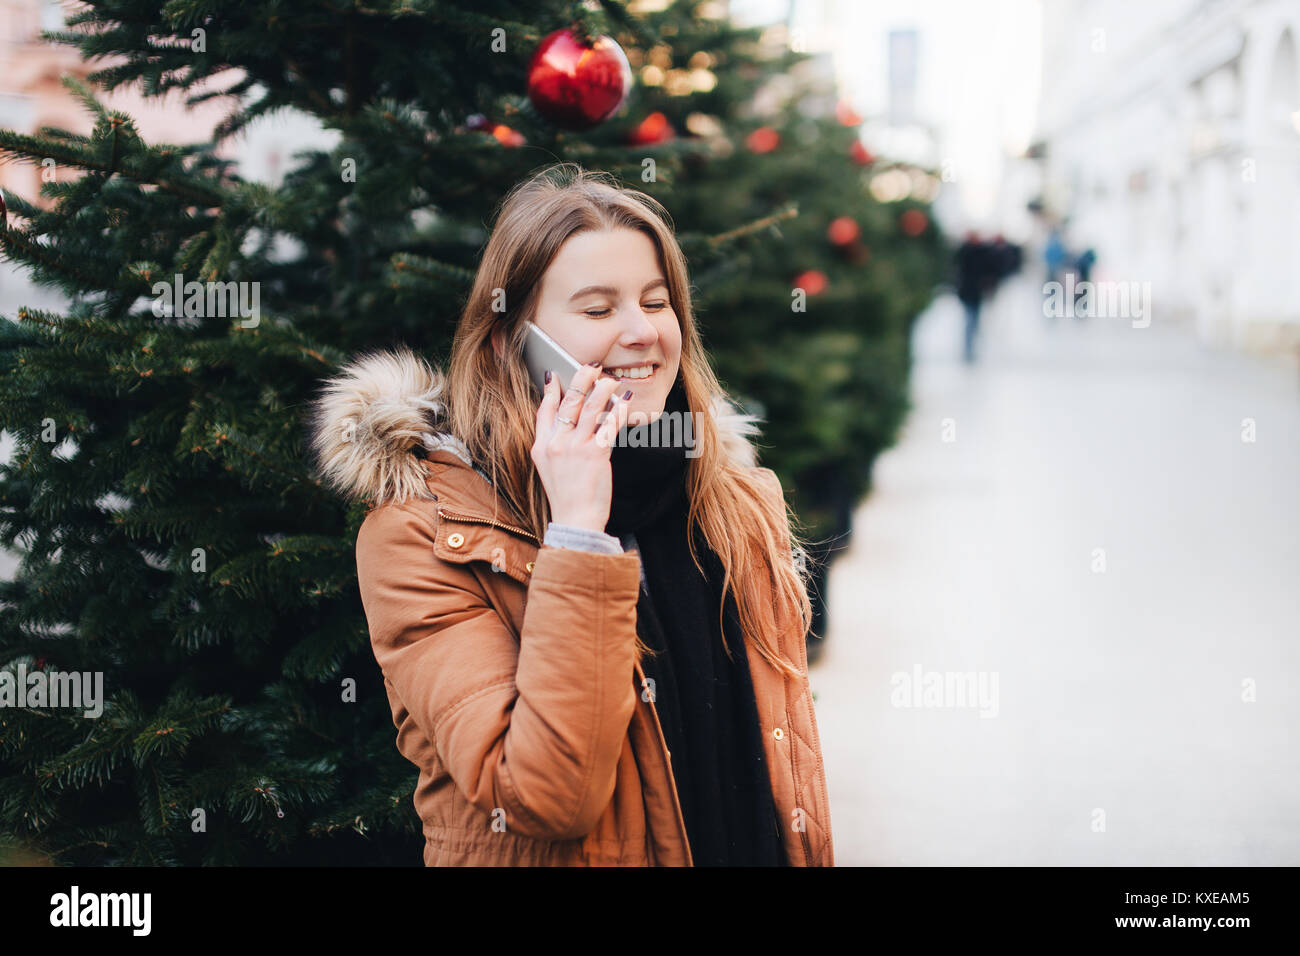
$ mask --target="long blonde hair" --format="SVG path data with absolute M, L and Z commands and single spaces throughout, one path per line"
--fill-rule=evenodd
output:
M 549 517 L 549 503 L 531 457 L 537 403 L 522 355 L 526 323 L 534 318 L 543 276 L 565 241 L 579 232 L 621 228 L 640 230 L 654 242 L 668 285 L 669 298 L 682 330 L 681 375 L 690 410 L 708 409 L 724 393 L 707 359 L 692 313 L 688 271 L 665 207 L 646 193 L 621 186 L 611 174 L 584 170 L 577 163 L 557 163 L 518 183 L 503 200 L 455 334 L 447 374 L 447 403 L 452 429 L 487 474 L 516 520 L 542 540 Z M 801 636 L 808 632 L 813 617 L 809 597 L 803 543 L 794 531 L 783 499 L 775 502 L 764 494 L 759 475 L 729 461 L 713 417 L 696 414 L 696 456 L 688 463 L 688 535 L 693 561 L 700 568 L 693 535 L 697 527 L 724 567 L 723 595 L 730 585 L 743 631 L 770 664 L 793 678 L 803 674 L 797 664 L 781 655 L 775 639 L 781 628 L 801 627 Z M 491 333 L 502 326 L 505 358 L 496 354 Z M 650 650 L 637 638 L 638 661 Z M 499 300 L 504 289 L 505 313 L 492 308 Z M 762 569 L 762 573 L 736 573 L 737 569 Z

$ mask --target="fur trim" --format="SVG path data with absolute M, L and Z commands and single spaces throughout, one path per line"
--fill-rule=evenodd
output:
M 445 425 L 447 409 L 442 399 L 445 376 L 406 348 L 365 353 L 329 380 L 314 404 L 311 427 L 312 446 L 322 479 L 348 499 L 406 500 L 411 497 L 429 497 L 424 464 L 413 452 L 418 444 L 429 448 L 436 435 L 449 440 Z M 469 463 L 463 447 L 456 452 Z
M 474 465 L 464 443 L 450 432 L 444 395 L 445 376 L 406 347 L 393 350 L 365 352 L 328 380 L 312 406 L 309 432 L 317 469 L 325 482 L 349 500 L 372 500 L 377 504 L 431 496 L 426 484 L 427 472 L 420 458 L 412 452 L 418 444 L 428 452 L 448 448 L 469 466 Z M 750 437 L 759 434 L 758 417 L 738 411 L 725 397 L 716 396 L 711 411 L 717 424 L 725 457 L 741 467 L 755 467 L 757 457 Z
M 714 397 L 711 412 L 717 425 L 724 456 L 730 461 L 744 468 L 751 468 L 757 466 L 757 457 L 752 439 L 760 434 L 758 423 L 760 419 L 756 416 L 739 411 L 731 402 L 719 395 Z

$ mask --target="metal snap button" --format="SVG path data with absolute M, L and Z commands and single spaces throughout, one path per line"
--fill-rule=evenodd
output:
M 776 727 L 773 732 L 775 738 L 779 740 L 783 738 L 783 732 L 781 727 Z
M 534 569 L 535 564 L 532 560 L 526 563 L 526 570 L 528 573 L 532 573 Z
M 459 533 L 454 533 L 448 536 L 447 541 L 448 546 L 453 549 L 459 549 L 464 543 L 464 536 Z

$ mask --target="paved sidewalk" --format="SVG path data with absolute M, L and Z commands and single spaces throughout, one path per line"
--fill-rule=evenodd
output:
M 1300 865 L 1300 391 L 1294 366 L 1200 346 L 1189 331 L 1161 326 L 1158 309 L 1146 330 L 1120 319 L 1045 319 L 1031 283 L 1006 287 L 984 318 L 982 354 L 973 368 L 960 363 L 961 313 L 953 297 L 939 299 L 917 326 L 913 411 L 900 444 L 877 462 L 875 490 L 856 515 L 853 544 L 831 570 L 829 643 L 813 674 L 839 865 L 1081 864 L 1092 865 Z M 997 674 L 996 716 L 982 717 L 977 707 L 892 707 L 893 675 L 920 671 Z M 1245 418 L 1255 419 L 1257 441 L 1241 441 Z M 1256 702 L 1243 702 L 1243 681 L 1254 681 Z M 947 418 L 956 440 L 942 440 Z

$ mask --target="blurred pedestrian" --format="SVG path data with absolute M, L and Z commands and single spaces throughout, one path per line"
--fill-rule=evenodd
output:
M 1047 274 L 1046 282 L 1060 281 L 1062 267 L 1067 257 L 1066 250 L 1059 227 L 1054 226 L 1050 231 L 1044 251 L 1044 259 Z
M 1059 226 L 1053 225 L 1050 230 L 1043 254 L 1046 271 L 1046 278 L 1043 292 L 1045 296 L 1050 295 L 1051 284 L 1062 282 L 1062 270 L 1067 258 L 1066 250 Z M 1050 310 L 1045 309 L 1045 315 L 1049 318 L 1054 318 L 1054 313 Z
M 956 293 L 963 306 L 965 316 L 963 358 L 967 364 L 974 362 L 974 346 L 978 331 L 981 303 L 985 294 L 996 281 L 993 257 L 989 246 L 982 242 L 977 231 L 969 230 L 955 254 L 955 261 L 957 274 Z
M 1091 287 L 1084 287 L 1082 283 L 1090 283 L 1091 270 L 1096 260 L 1096 254 L 1092 248 L 1088 247 L 1076 257 L 1074 264 L 1076 276 L 1076 283 L 1074 295 L 1075 303 L 1074 314 L 1077 321 L 1086 317 L 1087 307 L 1080 308 L 1080 300 Z
M 999 284 L 1006 278 L 1019 272 L 1022 264 L 1022 251 L 1019 245 L 1008 242 L 1003 235 L 999 233 L 994 238 L 992 243 L 993 261 L 993 267 L 995 278 L 995 285 Z

